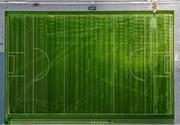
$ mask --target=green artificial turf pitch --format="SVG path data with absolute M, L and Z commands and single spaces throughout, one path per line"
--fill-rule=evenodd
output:
M 5 17 L 6 45 L 5 53 L 6 57 L 6 120 L 22 118 L 31 119 L 31 118 L 48 119 L 105 119 L 138 118 L 173 118 L 174 112 L 174 17 L 173 12 L 162 11 L 154 15 L 150 12 L 140 12 L 7 12 Z

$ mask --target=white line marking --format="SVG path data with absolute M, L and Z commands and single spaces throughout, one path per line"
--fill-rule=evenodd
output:
M 34 79 L 34 82 L 36 82 L 43 79 L 46 75 L 47 77 L 48 72 L 49 74 L 50 66 L 50 60 L 47 54 L 48 53 L 45 53 L 42 49 L 36 48 L 33 49 L 36 50 L 42 53 L 47 59 L 48 63 L 48 67 L 46 73 L 41 76 L 40 78 L 36 79 Z
M 152 44 L 152 47 L 151 45 L 152 48 L 151 47 L 152 52 L 152 77 L 154 74 L 154 52 L 153 54 L 154 48 L 154 43 L 155 39 L 154 41 L 155 38 L 153 37 L 154 35 L 154 25 L 153 27 L 154 23 L 154 19 L 153 18 L 155 17 L 152 17 L 151 22 L 152 32 L 151 36 L 152 34 L 152 41 L 151 40 Z M 153 88 L 152 92 L 153 98 L 152 96 L 153 100 L 153 108 L 152 106 L 153 110 L 152 108 L 153 111 L 153 115 L 154 113 L 155 102 L 154 101 L 155 101 L 154 96 L 155 98 L 154 92 L 155 94 L 154 81 L 154 77 L 152 78 L 153 84 L 152 82 Z
M 115 30 L 114 26 L 115 24 L 114 20 L 114 16 L 112 17 L 113 19 L 113 75 L 112 73 L 113 77 L 113 113 L 115 113 Z
M 32 98 L 33 98 L 32 103 L 32 111 L 34 114 L 34 103 L 35 105 L 34 98 L 34 61 L 35 63 L 34 58 L 34 15 L 33 17 L 33 35 L 32 33 L 33 37 L 33 45 L 32 50 L 33 48 L 32 52 L 33 50 L 33 63 L 32 61 L 33 65 L 33 80 L 32 83 L 33 81 L 33 85 Z
M 169 91 L 168 93 L 170 94 L 168 94 L 167 99 L 168 100 L 168 107 L 169 107 L 169 110 L 167 112 L 170 112 L 171 113 L 171 84 L 175 84 L 170 82 L 172 82 L 171 77 L 173 76 L 171 74 L 170 81 L 169 81 L 168 88 L 167 88 L 167 91 Z M 171 69 L 172 67 L 171 68 L 172 64 L 171 63 L 173 62 L 171 61 L 172 59 L 171 59 L 171 56 L 174 56 L 174 55 L 172 55 L 172 53 L 171 53 L 171 42 L 173 42 L 173 41 L 171 41 L 171 37 L 169 38 L 169 47 L 170 48 L 169 51 L 170 51 L 170 62 L 169 62 L 170 63 L 170 69 L 169 70 L 170 70 L 170 74 L 172 71 Z M 168 36 L 172 31 L 170 30 Z M 171 26 L 171 24 L 170 23 L 171 21 L 169 21 L 169 24 Z M 171 27 L 169 29 L 171 29 Z M 170 91 L 169 88 L 170 88 Z M 176 59 L 175 60 L 176 61 Z M 171 36 L 171 35 L 170 35 Z M 169 97 L 168 97 L 169 96 Z
M 48 75 L 46 78 L 46 83 L 45 86 L 46 84 L 45 88 L 47 92 L 48 90 Z M 45 38 L 46 46 L 46 53 L 48 53 L 48 47 L 47 49 L 48 44 L 48 40 L 46 39 Z M 46 32 L 45 30 L 45 35 L 49 34 L 48 33 L 48 27 L 45 23 L 45 28 Z M 46 19 L 46 24 L 48 22 L 45 16 L 44 19 Z M 48 103 L 46 102 L 45 102 L 46 104 Z M 47 61 L 46 62 L 47 64 Z M 47 94 L 46 95 L 47 97 Z M 38 102 L 37 101 L 37 103 L 38 103 Z
M 167 74 L 171 75 L 171 72 L 170 67 L 171 63 L 169 62 L 171 59 L 169 54 L 167 55 L 166 53 L 163 57 L 164 63 L 163 62 L 164 66 L 164 74 Z M 166 61 L 167 60 L 169 61 Z M 168 68 L 169 68 L 169 69 L 168 70 Z
M 66 64 L 66 60 L 65 62 L 66 58 L 66 50 L 65 46 L 67 45 L 65 45 L 66 41 L 65 35 L 66 37 L 65 33 L 66 35 L 65 24 L 66 19 L 64 15 L 64 114 L 66 111 L 66 73 L 65 75 L 66 71 L 65 73 L 66 67 L 65 68 Z
M 165 54 L 169 54 L 171 52 L 159 52 L 155 51 L 151 53 L 158 54 L 163 54 L 161 53 Z
M 25 74 L 26 76 L 25 70 L 26 66 L 25 59 L 26 56 L 25 51 L 25 42 L 26 44 L 25 40 L 26 41 L 25 37 L 26 39 L 25 34 L 25 28 L 26 30 L 25 25 L 25 15 L 24 17 L 24 114 L 26 112 L 25 101 L 25 95 L 26 97 L 25 88 L 26 90 L 25 81 L 26 83 Z
M 8 81 L 8 85 L 7 83 L 8 91 L 8 113 L 10 113 L 10 109 L 9 111 L 10 107 L 9 103 L 10 99 L 10 92 L 9 94 L 10 86 L 9 88 L 10 84 L 9 86 L 10 83 L 8 77 L 6 78 Z M 10 39 L 9 41 L 10 35 L 9 31 L 10 33 L 10 16 L 8 16 L 8 44 L 7 42 L 8 51 L 9 53 L 9 45 Z M 8 65 L 7 66 L 8 72 L 9 70 L 9 61 L 8 56 L 6 57 L 8 62 L 7 63 Z M 7 73 L 7 72 L 6 71 L 6 73 Z
M 24 54 L 24 52 L 7 52 L 10 54 Z
M 145 79 L 140 78 L 134 75 L 134 74 L 131 69 L 131 64 L 130 63 L 133 56 L 138 52 L 142 50 L 144 50 L 144 48 L 139 48 L 141 49 L 137 49 L 132 53 L 130 54 L 128 62 L 128 68 L 131 75 L 137 80 L 145 82 Z
M 24 79 L 24 75 L 10 75 L 7 77 L 23 77 Z
M 147 92 L 146 94 L 147 89 L 146 86 L 147 88 L 146 83 L 147 85 L 146 78 L 146 41 L 147 43 L 146 38 L 147 38 L 146 35 L 146 28 L 147 30 L 146 24 L 147 22 L 145 16 L 144 18 L 144 80 L 145 80 L 144 84 L 144 88 L 145 102 L 145 114 L 146 112 L 146 106 L 147 102 L 146 104 L 147 98 Z
M 145 116 L 148 115 L 152 116 L 157 115 L 157 116 L 162 115 L 170 115 L 172 114 L 162 113 L 154 114 L 146 113 L 148 114 L 142 113 L 138 113 L 140 114 L 136 113 L 129 114 L 127 113 L 33 113 L 35 114 L 30 113 L 26 113 L 26 115 L 30 115 L 34 116 L 39 115 L 50 115 L 48 114 L 53 115 L 58 115 L 56 116 L 61 115 L 66 115 L 66 116 L 70 115 L 68 116 L 73 115 L 94 115 L 92 116 L 101 115 L 106 115 L 104 116 L 109 115 L 114 115 L 112 116 L 119 115 L 128 115 L 126 116 L 131 115 L 135 115 L 136 116 L 141 115 Z M 23 115 L 25 114 L 22 113 L 10 113 L 13 115 L 20 115 L 18 116 Z
M 173 39 L 174 34 L 174 30 L 173 26 L 174 26 L 172 23 L 172 18 L 170 18 L 169 24 L 170 22 L 169 26 L 170 25 L 169 31 L 170 29 L 169 33 L 173 33 L 170 35 L 170 43 L 169 41 L 170 46 L 169 44 L 170 48 L 169 51 L 171 52 L 169 52 L 172 57 L 174 56 L 174 46 L 172 46 L 171 42 L 175 43 L 174 42 L 174 37 Z M 170 98 L 169 96 L 170 102 L 169 101 L 170 104 L 170 108 L 169 106 L 170 110 L 170 114 L 174 113 L 173 112 L 173 109 L 171 107 L 174 107 L 174 95 L 173 97 L 174 93 L 172 96 L 171 90 L 172 90 L 172 84 L 173 84 L 173 94 L 174 92 L 174 83 L 172 83 L 171 84 L 172 80 L 172 74 L 170 78 L 170 84 L 169 88 L 170 90 Z M 174 69 L 174 63 L 173 65 L 171 60 L 173 59 L 171 57 L 170 62 L 170 71 L 173 71 L 171 70 L 173 66 Z M 172 38 L 171 36 L 172 34 Z M 171 98 L 172 97 L 172 100 Z
M 157 30 L 156 32 L 157 28 L 157 21 L 156 17 L 153 16 L 152 18 L 153 32 L 153 44 L 152 42 L 153 46 L 152 45 L 153 49 L 152 50 L 153 54 L 152 52 L 153 57 L 152 64 L 153 62 L 153 67 L 154 65 L 154 52 L 155 54 L 154 49 L 154 45 L 155 47 L 154 43 L 158 43 L 157 36 Z M 154 71 L 154 67 L 153 68 L 153 91 L 154 89 L 153 94 L 153 104 L 154 102 L 153 107 L 153 113 L 156 113 L 156 101 L 155 103 L 156 99 L 156 85 L 154 81 L 154 76 L 155 78 Z M 158 51 L 157 53 L 159 53 Z
M 164 78 L 167 77 L 172 77 L 169 75 L 153 75 L 153 77 L 156 77 L 154 78 L 159 77 L 163 78 L 164 76 Z

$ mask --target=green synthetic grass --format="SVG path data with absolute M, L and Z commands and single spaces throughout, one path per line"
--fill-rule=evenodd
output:
M 80 12 L 7 12 L 5 17 L 6 29 L 6 89 L 6 110 L 7 118 L 29 116 L 29 118 L 48 118 L 52 117 L 58 119 L 64 116 L 64 118 L 76 118 L 80 119 L 87 118 L 98 119 L 98 115 L 105 119 L 134 118 L 146 118 L 146 116 L 152 116 L 152 118 L 164 118 L 163 116 L 174 116 L 174 53 L 173 12 L 163 12 L 158 12 L 155 16 L 150 12 Z

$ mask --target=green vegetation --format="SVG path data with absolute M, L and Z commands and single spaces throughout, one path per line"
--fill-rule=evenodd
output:
M 9 112 L 7 118 L 23 118 L 26 116 L 31 116 L 28 118 L 53 118 L 57 119 L 62 118 L 94 119 L 98 118 L 105 119 L 134 118 L 143 118 L 156 116 L 158 118 L 167 118 L 163 116 L 173 117 L 174 113 L 174 47 L 174 39 L 173 35 L 174 27 L 173 13 L 164 11 L 157 13 L 155 16 L 150 12 L 75 12 L 7 12 L 5 21 L 6 25 L 6 109 L 6 113 Z

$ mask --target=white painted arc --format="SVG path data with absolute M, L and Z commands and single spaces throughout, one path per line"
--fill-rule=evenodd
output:
M 47 76 L 48 73 L 50 69 L 50 60 L 47 54 L 48 53 L 45 53 L 42 49 L 36 48 L 34 48 L 34 53 L 38 51 L 39 52 L 47 59 L 48 65 L 48 66 L 45 73 L 38 78 L 36 78 L 35 77 L 34 82 L 36 82 L 43 79 L 46 75 Z
M 143 51 L 144 53 L 144 48 L 139 48 L 141 49 L 137 49 L 132 53 L 130 54 L 128 64 L 129 71 L 132 76 L 137 80 L 145 82 L 145 79 L 141 78 L 140 78 L 133 73 L 131 67 L 131 62 L 133 58 L 134 55 L 140 51 Z

